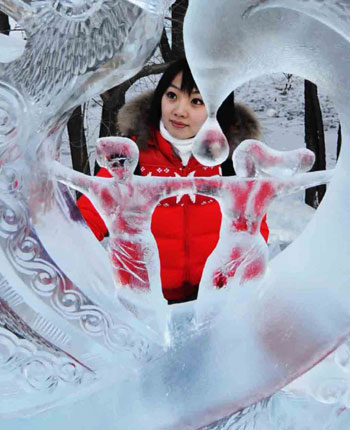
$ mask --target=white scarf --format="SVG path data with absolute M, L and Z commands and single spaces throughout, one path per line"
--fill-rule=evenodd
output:
M 192 154 L 192 147 L 195 137 L 187 139 L 178 139 L 172 136 L 166 129 L 162 120 L 160 120 L 160 132 L 163 138 L 167 140 L 174 148 L 176 152 L 179 156 L 181 160 L 184 167 L 187 166 L 189 160 Z

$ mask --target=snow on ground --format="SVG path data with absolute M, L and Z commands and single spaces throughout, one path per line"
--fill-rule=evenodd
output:
M 258 116 L 263 126 L 263 141 L 275 149 L 286 150 L 304 146 L 304 80 L 296 76 L 284 74 L 276 74 L 262 77 L 257 80 L 252 81 L 239 88 L 235 94 L 236 100 L 240 100 L 250 106 Z M 325 95 L 319 88 L 319 96 L 323 117 L 327 150 L 327 168 L 334 167 L 336 159 L 336 148 L 338 124 L 338 116 L 333 104 L 327 95 Z

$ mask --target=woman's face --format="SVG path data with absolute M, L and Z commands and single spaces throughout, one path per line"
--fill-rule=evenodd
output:
M 195 136 L 198 132 L 204 122 L 207 118 L 207 111 L 201 96 L 196 87 L 190 95 L 185 92 L 181 91 L 182 77 L 182 72 L 180 72 L 174 79 L 169 87 L 165 92 L 162 98 L 161 103 L 162 120 L 167 131 L 174 137 L 178 139 L 187 139 Z

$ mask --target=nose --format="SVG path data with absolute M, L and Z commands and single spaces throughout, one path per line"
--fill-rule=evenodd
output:
M 174 113 L 175 116 L 184 118 L 188 116 L 188 110 L 187 101 L 183 99 L 179 99 L 175 106 Z

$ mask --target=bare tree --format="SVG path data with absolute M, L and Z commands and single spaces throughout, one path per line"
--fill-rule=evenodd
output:
M 84 107 L 78 106 L 73 112 L 67 125 L 68 133 L 70 144 L 72 163 L 74 169 L 90 175 L 90 168 L 89 164 L 85 133 L 84 128 Z
M 188 7 L 188 0 L 177 0 L 172 7 L 172 32 L 171 30 L 172 38 L 172 46 L 173 56 L 176 57 L 182 56 L 184 53 L 183 30 L 183 25 L 184 17 Z
M 326 169 L 326 159 L 325 142 L 323 122 L 320 104 L 318 99 L 317 86 L 309 81 L 305 80 L 304 92 L 305 100 L 305 137 L 306 147 L 315 153 L 316 159 L 312 171 L 322 170 Z M 305 202 L 312 207 L 317 208 L 321 201 L 326 191 L 326 185 L 320 185 L 306 190 L 305 198 Z
M 5 13 L 1 12 L 0 13 L 0 33 L 8 35 L 10 34 L 10 27 L 9 18 Z
M 342 143 L 342 137 L 341 128 L 341 124 L 339 123 L 337 135 L 337 150 L 336 157 L 338 161 L 338 159 L 340 154 Z
M 90 169 L 84 125 L 84 111 L 85 105 L 83 105 L 83 110 L 81 106 L 79 106 L 74 110 L 67 124 L 67 128 L 69 139 L 71 154 L 72 163 L 73 169 L 90 175 Z M 79 198 L 81 194 L 78 192 L 76 192 L 76 197 Z

